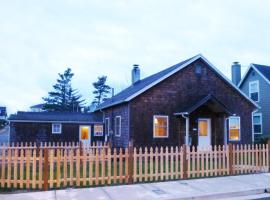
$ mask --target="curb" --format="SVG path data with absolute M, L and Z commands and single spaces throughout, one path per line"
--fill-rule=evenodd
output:
M 220 193 L 204 195 L 196 196 L 182 197 L 178 197 L 167 199 L 170 200 L 193 200 L 195 199 L 200 200 L 218 199 L 228 198 L 237 197 L 253 195 L 263 194 L 269 192 L 270 192 L 270 188 L 265 188 L 263 189 L 257 189 L 244 191 L 240 191 L 225 193 Z

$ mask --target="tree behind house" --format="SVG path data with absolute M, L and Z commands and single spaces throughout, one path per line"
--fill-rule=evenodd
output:
M 81 95 L 79 95 L 77 90 L 73 89 L 71 83 L 72 78 L 74 75 L 74 73 L 72 73 L 70 68 L 67 68 L 63 74 L 58 73 L 59 77 L 57 80 L 57 83 L 53 85 L 53 91 L 52 91 L 48 93 L 48 97 L 44 97 L 43 99 L 45 102 L 44 109 L 48 111 L 75 111 L 77 112 L 81 110 L 82 104 L 84 101 Z
M 107 76 L 100 76 L 97 81 L 93 83 L 93 85 L 95 89 L 93 92 L 94 96 L 94 100 L 92 101 L 92 105 L 97 106 L 101 104 L 103 102 L 108 99 L 108 95 L 111 91 L 111 87 L 108 85 L 106 85 Z

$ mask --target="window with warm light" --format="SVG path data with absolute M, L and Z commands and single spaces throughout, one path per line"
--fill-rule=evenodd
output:
M 229 140 L 232 141 L 240 141 L 240 117 L 230 117 L 229 120 Z
M 153 127 L 154 131 L 153 132 L 154 138 L 164 138 L 168 137 L 168 116 L 155 115 L 153 118 Z
M 62 132 L 62 127 L 60 123 L 55 123 L 53 124 L 52 125 L 52 134 L 61 134 Z
M 199 136 L 207 136 L 208 134 L 208 121 L 206 120 L 200 119 L 198 123 L 199 123 L 198 127 L 199 131 Z
M 81 126 L 80 129 L 80 139 L 83 140 L 89 140 L 90 132 L 90 127 L 88 126 Z

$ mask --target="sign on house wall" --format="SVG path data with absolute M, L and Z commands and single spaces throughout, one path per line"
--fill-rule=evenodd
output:
M 94 136 L 103 136 L 103 125 L 94 125 Z

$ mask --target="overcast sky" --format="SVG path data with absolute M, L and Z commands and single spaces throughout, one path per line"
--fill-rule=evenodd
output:
M 92 83 L 101 75 L 107 75 L 109 83 L 118 92 L 130 83 L 130 72 L 134 63 L 139 64 L 141 68 L 142 77 L 145 77 L 195 55 L 201 53 L 226 75 L 230 78 L 230 66 L 233 61 L 240 61 L 244 71 L 250 63 L 270 64 L 270 1 L 256 0 L 230 1 L 206 0 L 180 1 L 136 0 L 132 1 L 124 0 L 107 1 L 81 0 L 31 0 L 0 0 L 0 105 L 7 106 L 9 114 L 21 110 L 26 110 L 32 105 L 40 103 L 55 82 L 58 73 L 63 71 L 70 66 L 75 74 L 73 84 L 90 103 L 92 96 Z

